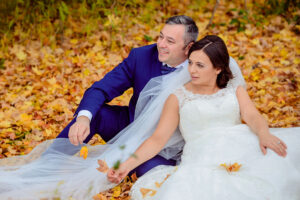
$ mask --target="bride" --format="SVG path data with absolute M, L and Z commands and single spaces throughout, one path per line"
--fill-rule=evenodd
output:
M 242 86 L 244 82 L 242 76 L 237 68 L 229 69 L 229 56 L 224 42 L 218 36 L 206 36 L 192 47 L 189 53 L 189 69 L 181 68 L 170 74 L 151 79 L 141 93 L 137 104 L 134 122 L 124 129 L 114 138 L 105 145 L 91 146 L 86 145 L 89 152 L 85 160 L 78 155 L 80 147 L 72 145 L 67 138 L 60 138 L 44 142 L 36 147 L 32 152 L 25 156 L 17 156 L 0 160 L 0 199 L 74 199 L 79 200 L 90 199 L 99 192 L 113 187 L 121 181 L 131 169 L 149 159 L 158 153 L 166 159 L 176 156 L 185 141 L 181 162 L 177 167 L 160 166 L 150 171 L 139 179 L 132 188 L 131 195 L 133 199 L 195 199 L 300 199 L 300 174 L 300 128 L 268 129 L 266 121 L 259 115 Z M 106 163 L 110 169 L 105 173 L 99 171 L 104 171 L 98 163 Z M 117 163 L 122 163 L 116 171 L 111 168 Z M 240 116 L 249 126 L 241 124 Z M 176 129 L 178 123 L 182 136 Z
M 278 129 L 269 129 L 266 121 L 259 113 L 251 101 L 245 89 L 238 85 L 231 84 L 232 74 L 229 68 L 229 56 L 224 42 L 219 37 L 211 35 L 204 38 L 194 44 L 189 51 L 189 65 L 188 70 L 192 79 L 177 89 L 167 98 L 157 127 L 153 134 L 137 149 L 134 156 L 129 158 L 115 171 L 112 167 L 107 174 L 108 178 L 111 182 L 118 183 L 134 168 L 158 154 L 165 145 L 178 125 L 186 143 L 184 147 L 180 165 L 176 167 L 170 166 L 159 166 L 153 169 L 137 180 L 131 191 L 132 199 L 180 200 L 185 199 L 205 199 L 209 200 L 218 199 L 300 199 L 300 128 Z M 247 125 L 242 125 L 241 120 L 245 121 Z

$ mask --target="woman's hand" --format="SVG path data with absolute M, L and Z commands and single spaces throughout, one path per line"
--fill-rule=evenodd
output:
M 287 147 L 286 145 L 282 140 L 275 136 L 269 133 L 268 134 L 264 134 L 260 136 L 259 137 L 260 147 L 264 155 L 266 155 L 267 151 L 266 149 L 269 148 L 273 150 L 275 152 L 280 156 L 285 157 L 287 153 L 286 151 Z
M 121 182 L 128 174 L 131 171 L 123 165 L 121 164 L 119 168 L 116 170 L 112 168 L 109 169 L 107 173 L 107 177 L 110 182 L 117 184 Z

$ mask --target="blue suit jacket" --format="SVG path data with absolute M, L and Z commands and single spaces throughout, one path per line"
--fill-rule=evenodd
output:
M 91 87 L 86 90 L 78 108 L 75 113 L 75 115 L 81 110 L 87 110 L 91 112 L 94 117 L 103 104 L 109 102 L 114 98 L 121 95 L 129 88 L 133 87 L 133 95 L 129 103 L 129 119 L 131 123 L 134 119 L 134 114 L 137 101 L 140 93 L 149 80 L 154 77 L 161 75 L 161 69 L 162 63 L 158 59 L 158 53 L 156 44 L 145 46 L 138 48 L 132 49 L 128 57 L 121 63 L 111 71 L 104 76 L 101 80 L 94 83 Z

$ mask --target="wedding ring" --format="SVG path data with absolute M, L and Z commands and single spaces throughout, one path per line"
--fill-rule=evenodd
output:
M 282 142 L 278 141 L 277 144 L 280 144 Z

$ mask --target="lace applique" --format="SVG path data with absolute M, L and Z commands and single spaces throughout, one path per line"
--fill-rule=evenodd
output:
M 191 101 L 198 99 L 207 100 L 209 100 L 225 96 L 227 94 L 233 92 L 235 92 L 235 89 L 232 87 L 228 85 L 228 87 L 221 89 L 217 92 L 213 94 L 209 95 L 201 94 L 195 94 L 190 91 L 189 91 L 183 86 L 175 90 L 173 94 L 176 96 L 179 102 L 179 107 L 182 108 L 185 103 Z
M 176 96 L 179 102 L 179 106 L 181 109 L 184 100 L 186 97 L 182 87 L 184 86 L 181 87 L 176 89 L 173 94 Z

